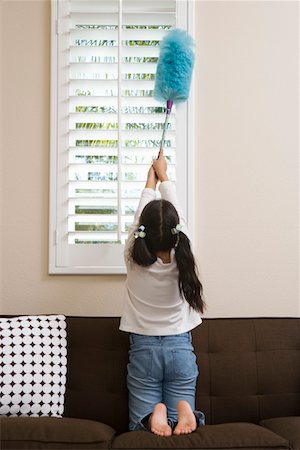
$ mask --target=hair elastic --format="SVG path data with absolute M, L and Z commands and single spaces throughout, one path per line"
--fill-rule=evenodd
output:
M 171 233 L 174 235 L 178 234 L 176 235 L 178 235 L 182 228 L 182 225 L 181 224 L 177 224 L 175 228 L 171 228 Z
M 137 231 L 134 232 L 134 236 L 137 240 L 138 237 L 143 238 L 146 236 L 145 227 L 144 225 L 140 225 Z

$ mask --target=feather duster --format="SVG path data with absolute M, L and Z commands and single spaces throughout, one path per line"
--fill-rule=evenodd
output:
M 188 99 L 195 57 L 194 52 L 194 40 L 188 33 L 180 29 L 172 29 L 163 39 L 160 44 L 160 53 L 157 66 L 154 91 L 153 95 L 157 101 L 167 101 L 166 114 L 163 133 L 161 141 L 160 148 L 162 147 L 170 113 L 173 105 L 187 100 Z

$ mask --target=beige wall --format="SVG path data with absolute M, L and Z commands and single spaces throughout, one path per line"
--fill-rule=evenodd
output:
M 195 71 L 197 103 L 196 116 L 197 131 L 196 196 L 195 206 L 197 237 L 195 247 L 208 306 L 207 316 L 300 316 L 299 300 L 298 145 L 298 21 L 298 2 L 206 2 L 198 1 L 196 7 L 197 45 L 197 66 Z M 49 121 L 50 1 L 2 1 L 1 56 L 3 132 L 1 146 L 1 239 L 0 250 L 1 314 L 62 313 L 70 315 L 120 315 L 124 276 L 47 276 L 48 249 Z
M 299 71 L 299 27 L 298 2 L 275 1 L 217 2 L 197 2 L 197 39 L 199 51 L 197 77 L 198 94 L 197 99 L 199 105 L 197 113 L 198 130 L 197 139 L 199 144 L 197 166 L 199 174 L 197 212 L 199 235 L 197 250 L 207 291 L 211 314 L 216 316 L 233 315 L 249 316 L 254 315 L 295 316 L 300 314 L 299 281 L 299 159 L 298 134 L 299 128 L 298 93 Z

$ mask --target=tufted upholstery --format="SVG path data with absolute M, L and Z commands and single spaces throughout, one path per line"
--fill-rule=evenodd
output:
M 206 424 L 217 424 L 229 422 L 248 422 L 257 423 L 261 420 L 276 417 L 300 415 L 300 319 L 269 318 L 243 319 L 205 319 L 201 325 L 193 331 L 193 341 L 200 371 L 197 389 L 197 407 L 206 414 Z M 68 369 L 65 416 L 97 420 L 111 426 L 119 432 L 126 432 L 128 420 L 126 380 L 126 371 L 128 344 L 127 334 L 118 330 L 119 318 L 110 318 L 67 317 L 68 343 Z
M 128 429 L 128 413 L 126 380 L 127 366 L 128 339 L 127 334 L 118 330 L 119 318 L 103 318 L 67 317 L 68 350 L 68 361 L 67 384 L 64 416 L 96 420 L 112 426 L 115 430 L 122 431 Z
M 200 368 L 200 376 L 198 381 L 197 402 L 198 406 L 206 413 L 207 423 L 214 424 L 239 421 L 256 423 L 265 418 L 300 415 L 300 319 L 257 318 L 255 319 L 224 319 L 206 320 L 194 333 L 194 343 Z

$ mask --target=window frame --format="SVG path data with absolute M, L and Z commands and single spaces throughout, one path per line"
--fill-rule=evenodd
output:
M 58 174 L 61 162 L 58 156 L 58 146 L 59 127 L 58 106 L 59 101 L 58 82 L 59 71 L 58 62 L 59 53 L 58 44 L 58 38 L 61 31 L 58 16 L 58 4 L 65 0 L 51 0 L 51 76 L 50 115 L 50 180 L 49 203 L 49 252 L 48 271 L 49 275 L 88 274 L 126 274 L 126 268 L 123 257 L 124 244 L 104 244 L 107 249 L 113 248 L 115 261 L 112 265 L 108 266 L 95 265 L 93 260 L 90 265 L 77 264 L 73 265 L 62 265 L 56 261 L 63 259 L 64 248 L 59 244 L 58 217 L 59 198 Z M 195 88 L 193 75 L 190 89 L 189 100 L 178 107 L 186 108 L 187 127 L 185 127 L 186 136 L 181 143 L 186 149 L 186 154 L 179 159 L 180 164 L 176 163 L 176 172 L 178 165 L 185 167 L 181 170 L 184 175 L 185 190 L 178 189 L 179 201 L 186 216 L 191 241 L 194 237 L 195 219 L 194 211 L 195 199 L 195 126 Z M 178 6 L 184 4 L 186 30 L 194 39 L 195 35 L 195 2 L 190 0 L 176 0 Z M 82 259 L 89 259 L 89 246 L 98 244 L 81 244 Z

